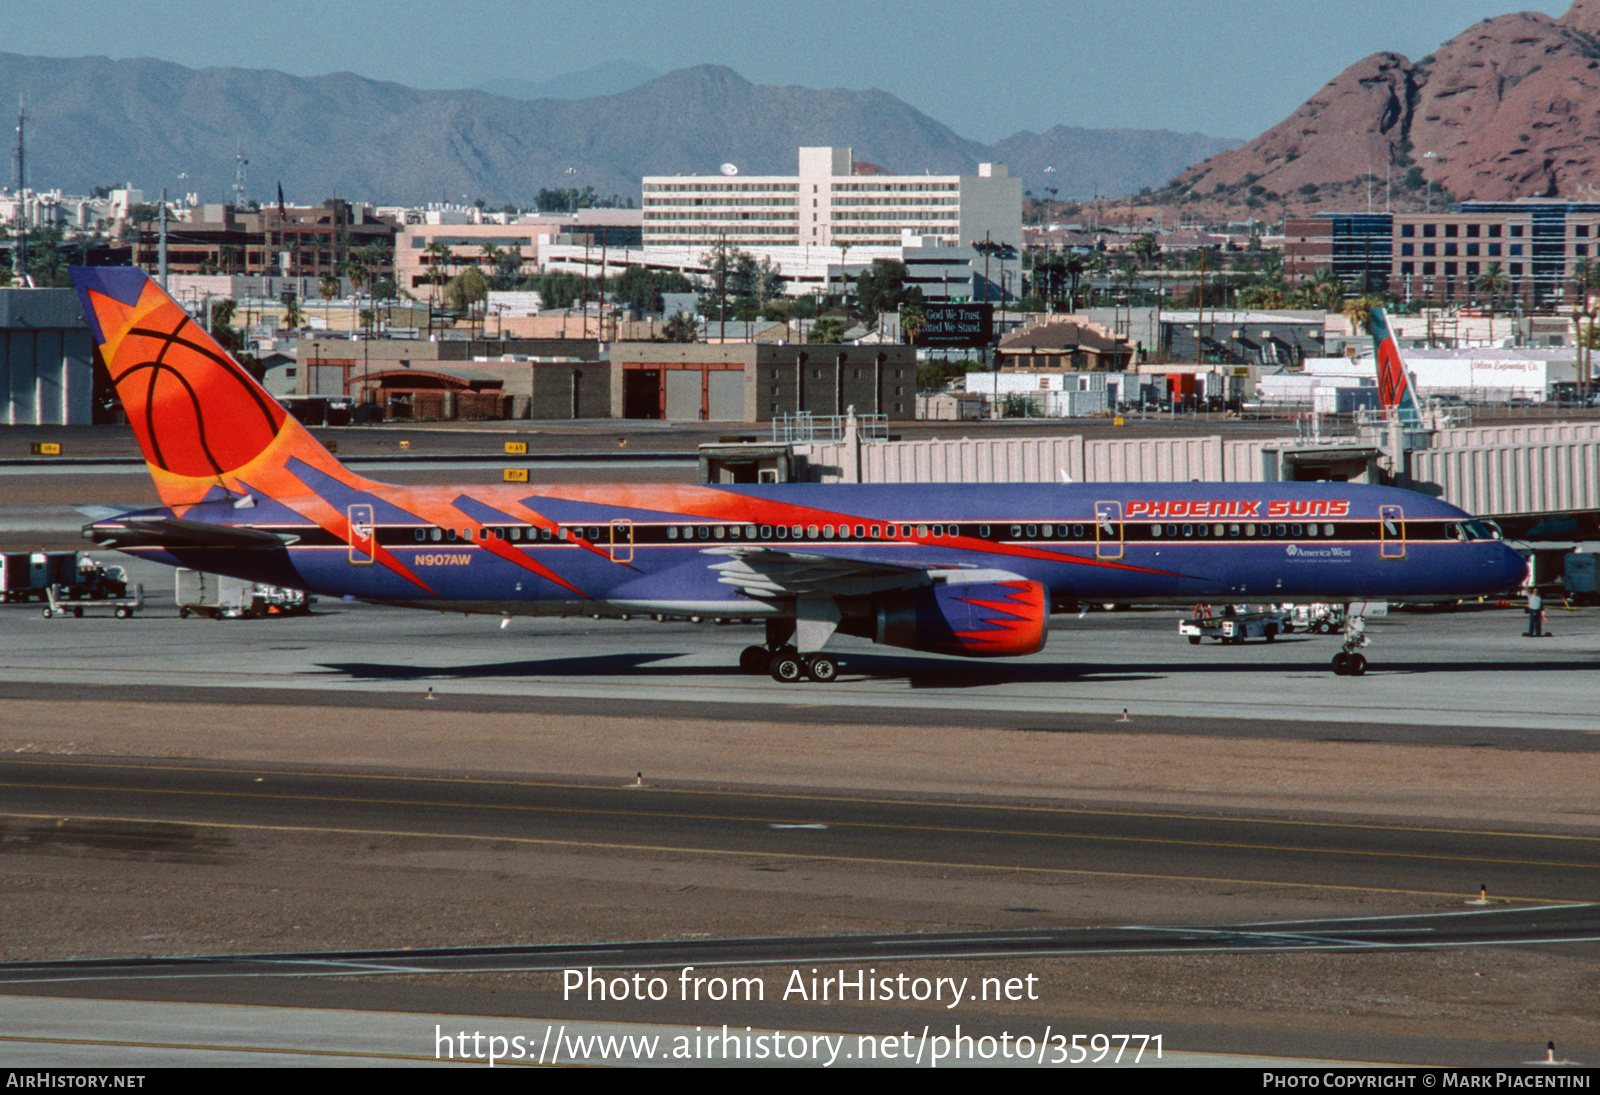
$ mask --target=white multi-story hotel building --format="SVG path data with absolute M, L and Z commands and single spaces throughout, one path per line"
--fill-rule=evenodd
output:
M 850 148 L 800 148 L 796 176 L 656 176 L 643 179 L 643 241 L 645 247 L 703 247 L 721 242 L 747 249 L 753 247 L 840 248 L 899 247 L 905 232 L 963 247 L 985 239 L 1021 249 L 1021 180 L 1008 177 L 1004 165 L 980 163 L 977 175 L 888 175 L 854 164 Z

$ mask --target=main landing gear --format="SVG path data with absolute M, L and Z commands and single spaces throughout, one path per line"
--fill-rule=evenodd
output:
M 839 675 L 838 663 L 831 656 L 821 653 L 801 655 L 793 645 L 783 645 L 774 652 L 762 646 L 747 647 L 740 655 L 740 669 L 747 674 L 769 673 L 778 683 L 794 683 L 807 679 L 820 683 L 832 683 Z
M 1364 621 L 1361 615 L 1347 615 L 1344 632 L 1344 639 L 1340 652 L 1332 657 L 1332 669 L 1336 675 L 1347 676 L 1364 676 L 1368 660 L 1356 651 L 1370 642 L 1365 634 Z
M 839 666 L 834 658 L 818 651 L 802 654 L 795 644 L 796 638 L 826 641 L 835 628 L 828 626 L 820 633 L 808 627 L 802 635 L 794 619 L 767 620 L 767 645 L 746 647 L 740 656 L 740 670 L 747 674 L 769 673 L 778 683 L 794 683 L 807 679 L 820 683 L 831 683 L 839 677 Z

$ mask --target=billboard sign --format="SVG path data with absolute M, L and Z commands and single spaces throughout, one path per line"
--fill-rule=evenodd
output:
M 936 348 L 975 348 L 988 346 L 994 341 L 993 303 L 926 303 L 921 306 L 926 322 L 916 337 L 916 346 Z

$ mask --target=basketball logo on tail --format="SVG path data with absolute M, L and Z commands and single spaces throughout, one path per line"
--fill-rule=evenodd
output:
M 1419 426 L 1421 421 L 1420 409 L 1409 375 L 1405 369 L 1395 337 L 1389 329 L 1384 311 L 1380 307 L 1369 310 L 1369 327 L 1373 340 L 1380 404 L 1387 411 L 1394 411 L 1404 426 Z
M 171 507 L 198 503 L 220 487 L 231 493 L 249 493 L 248 483 L 281 485 L 283 467 L 292 456 L 329 473 L 343 468 L 299 423 L 144 271 L 134 268 L 79 267 L 70 271 L 95 341 L 164 502 Z

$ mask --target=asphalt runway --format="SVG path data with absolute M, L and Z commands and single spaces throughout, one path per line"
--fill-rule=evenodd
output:
M 1585 902 L 1600 894 L 1600 837 L 1418 825 L 1344 824 L 1142 811 L 1047 808 L 800 794 L 717 792 L 702 789 L 298 771 L 279 767 L 2 758 L 0 776 L 5 808 L 0 836 L 13 850 L 100 848 L 200 856 L 228 854 L 234 835 L 259 830 L 364 834 L 632 853 L 720 857 L 747 864 L 783 860 L 1024 873 L 1047 878 L 1102 877 L 1401 894 L 1454 900 L 1485 885 L 1500 900 L 1524 903 Z

